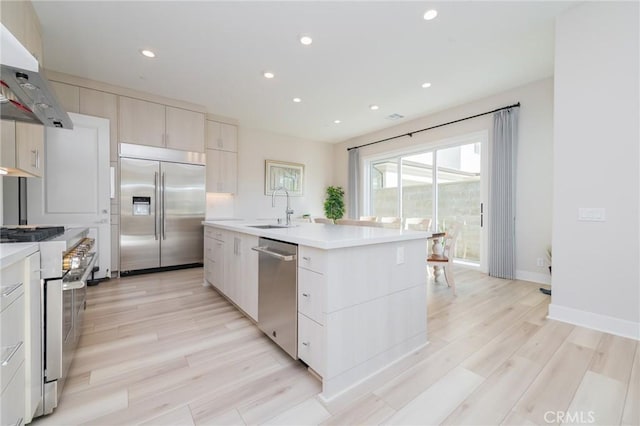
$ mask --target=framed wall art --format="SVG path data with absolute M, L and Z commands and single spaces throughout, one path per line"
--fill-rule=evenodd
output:
M 302 196 L 304 187 L 304 164 L 284 162 L 272 160 L 265 160 L 265 195 L 272 195 L 274 190 L 278 188 L 283 187 L 288 191 L 290 196 Z

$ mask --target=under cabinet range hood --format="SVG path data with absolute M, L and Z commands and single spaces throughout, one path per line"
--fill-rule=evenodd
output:
M 0 24 L 0 118 L 42 124 L 46 126 L 73 129 L 73 124 L 69 116 L 58 103 L 46 79 L 42 74 L 37 60 L 13 35 L 4 25 Z

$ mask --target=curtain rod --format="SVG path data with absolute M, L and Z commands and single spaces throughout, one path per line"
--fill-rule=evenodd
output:
M 445 123 L 418 130 L 395 136 L 353 147 L 347 148 L 347 151 L 360 148 L 403 137 L 407 136 L 412 137 L 415 133 L 419 133 L 441 127 L 467 120 L 494 113 L 503 110 L 517 107 L 521 107 L 519 101 L 518 103 L 493 110 L 459 119 Z

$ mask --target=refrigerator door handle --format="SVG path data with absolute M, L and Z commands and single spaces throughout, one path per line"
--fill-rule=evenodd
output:
M 157 219 L 158 211 L 158 172 L 154 172 L 154 213 L 157 217 L 154 217 L 154 234 L 155 240 L 158 240 L 158 217 Z
M 165 172 L 163 172 L 162 175 L 162 189 L 161 187 L 162 195 L 162 239 L 166 241 L 166 234 L 165 230 L 166 226 L 166 222 L 165 193 L 166 186 L 165 185 Z

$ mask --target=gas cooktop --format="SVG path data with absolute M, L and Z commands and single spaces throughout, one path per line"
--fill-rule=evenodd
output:
M 64 226 L 20 226 L 16 227 L 0 227 L 0 243 L 27 242 L 34 242 L 43 241 L 57 236 L 63 234 L 65 230 Z

